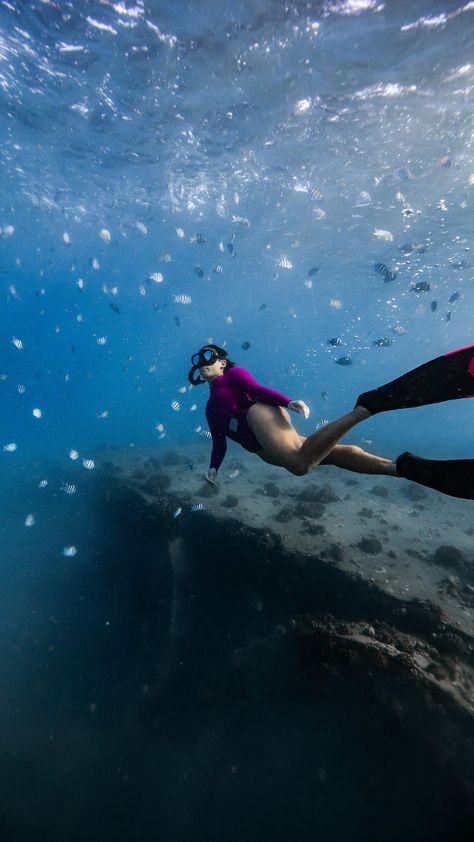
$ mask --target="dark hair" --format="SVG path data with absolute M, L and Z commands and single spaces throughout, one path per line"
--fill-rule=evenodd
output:
M 210 348 L 214 349 L 218 355 L 218 359 L 225 359 L 226 363 L 226 370 L 230 369 L 236 365 L 236 363 L 228 358 L 225 349 L 213 344 L 209 344 L 202 347 Z

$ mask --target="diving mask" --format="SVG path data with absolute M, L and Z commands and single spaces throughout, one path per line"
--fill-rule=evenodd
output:
M 191 356 L 192 367 L 188 374 L 188 380 L 193 385 L 198 385 L 207 381 L 195 375 L 196 371 L 200 368 L 209 365 L 213 365 L 218 359 L 226 356 L 225 350 L 221 353 L 219 353 L 213 348 L 209 346 L 204 346 L 196 353 Z
M 197 353 L 192 355 L 191 361 L 194 366 L 201 367 L 208 365 L 212 365 L 217 360 L 219 356 L 217 352 L 213 349 L 209 347 L 202 347 Z

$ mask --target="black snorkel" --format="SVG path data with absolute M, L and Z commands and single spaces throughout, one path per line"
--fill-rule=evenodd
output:
M 196 386 L 206 382 L 206 381 L 199 376 L 196 376 L 196 371 L 202 367 L 214 364 L 219 359 L 225 359 L 227 356 L 227 352 L 223 349 L 214 345 L 205 345 L 198 352 L 191 357 L 192 367 L 188 373 L 188 381 L 194 386 Z
M 195 377 L 195 372 L 201 367 L 198 365 L 193 365 L 188 374 L 188 381 L 194 386 L 201 384 L 207 382 L 199 376 Z

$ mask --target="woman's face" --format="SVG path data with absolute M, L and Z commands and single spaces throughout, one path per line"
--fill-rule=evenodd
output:
M 212 365 L 207 365 L 200 367 L 199 371 L 200 377 L 209 382 L 215 379 L 215 377 L 220 376 L 223 374 L 227 364 L 225 360 L 221 359 L 217 359 Z

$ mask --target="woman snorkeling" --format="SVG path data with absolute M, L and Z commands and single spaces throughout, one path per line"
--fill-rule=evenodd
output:
M 403 477 L 453 496 L 474 500 L 474 460 L 427 460 L 405 451 L 394 461 L 365 452 L 359 446 L 338 444 L 339 440 L 358 423 L 380 412 L 413 407 L 467 397 L 474 397 L 474 345 L 455 351 L 426 363 L 383 386 L 360 395 L 354 408 L 349 413 L 319 429 L 308 437 L 300 436 L 293 426 L 287 410 L 303 414 L 305 418 L 309 417 L 309 407 L 301 400 L 294 400 L 258 384 L 247 371 L 228 359 L 226 350 L 209 343 L 191 357 L 192 367 L 187 377 L 193 385 L 209 382 L 210 396 L 205 410 L 213 443 L 210 465 L 206 478 L 209 483 L 216 485 L 216 476 L 227 449 L 226 437 L 231 438 L 247 450 L 255 453 L 267 463 L 281 467 L 298 476 L 306 475 L 317 465 L 331 465 L 361 473 Z

